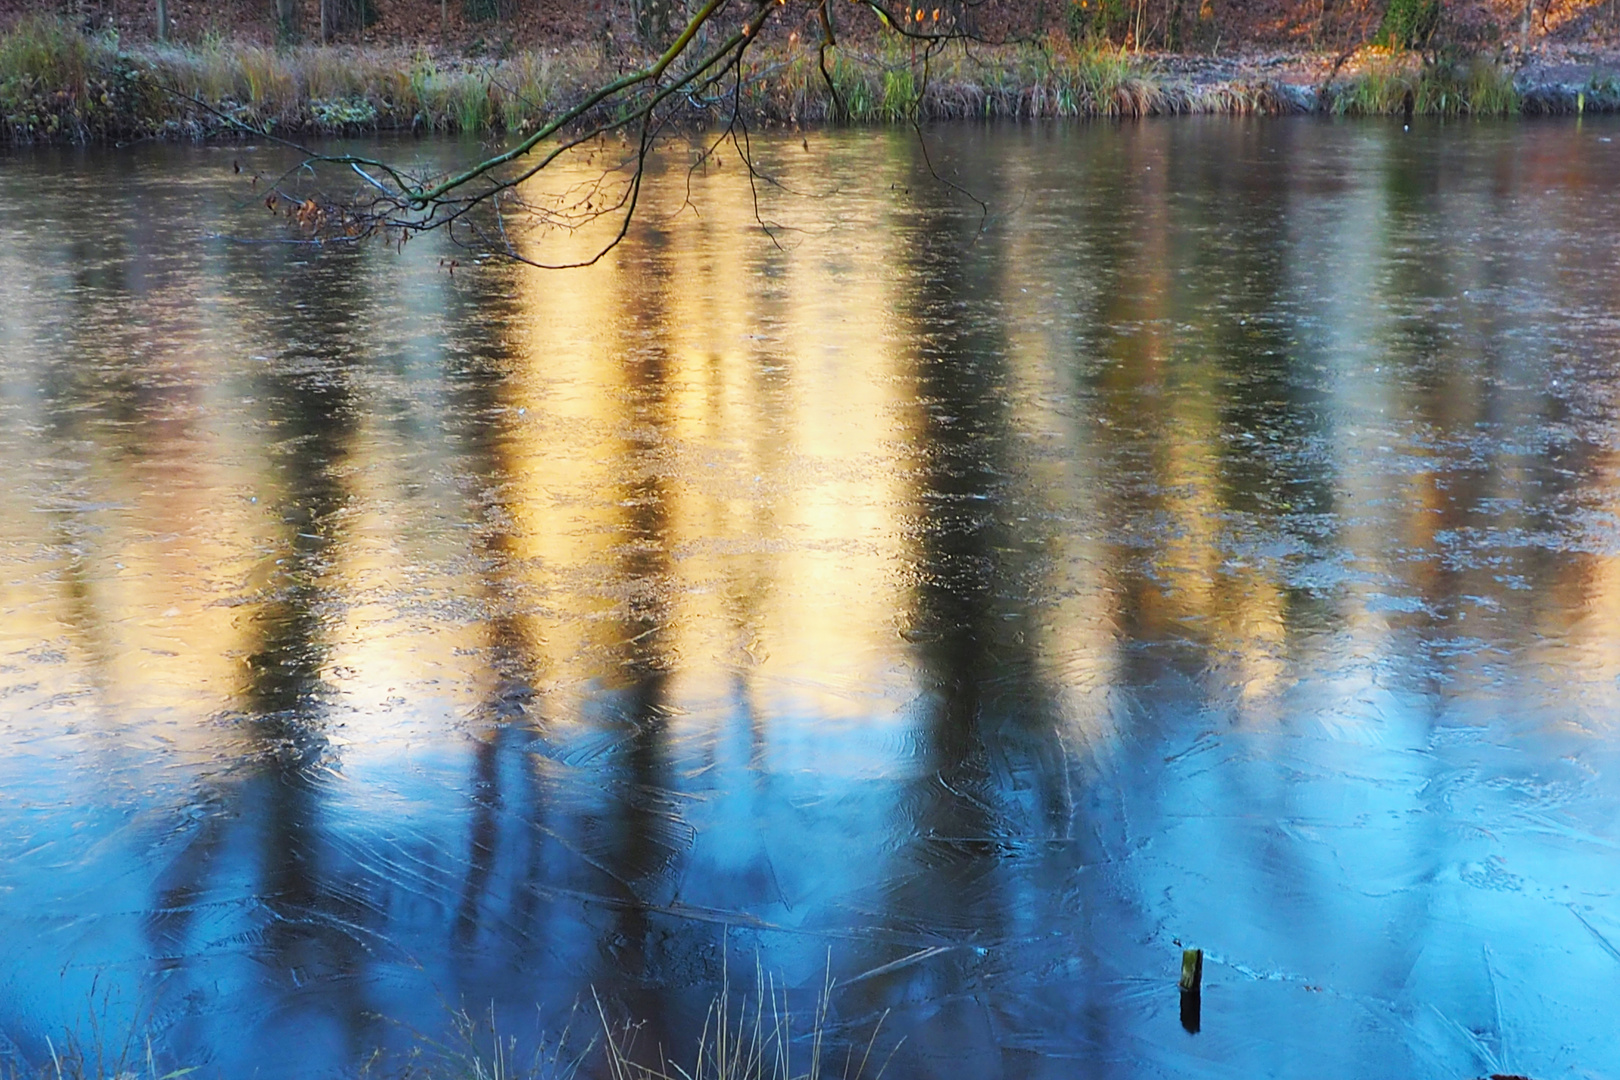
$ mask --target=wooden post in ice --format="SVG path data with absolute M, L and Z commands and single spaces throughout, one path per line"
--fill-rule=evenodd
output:
M 1201 985 L 1203 954 L 1201 949 L 1184 948 L 1182 958 L 1181 974 L 1179 979 L 1180 1001 L 1180 1017 L 1182 1025 L 1188 1033 L 1197 1034 L 1201 1027 Z
M 1179 989 L 1184 993 L 1199 993 L 1201 988 L 1203 954 L 1201 949 L 1187 948 L 1183 950 Z

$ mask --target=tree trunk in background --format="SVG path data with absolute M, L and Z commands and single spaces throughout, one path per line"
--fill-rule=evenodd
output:
M 277 23 L 277 38 L 284 43 L 291 43 L 297 40 L 299 30 L 298 7 L 298 0 L 275 0 L 275 7 Z
M 324 45 L 329 43 L 331 26 L 329 15 L 330 0 L 319 0 L 319 27 L 320 43 Z
M 633 0 L 632 7 L 637 33 L 645 45 L 657 49 L 663 48 L 672 37 L 674 32 L 675 0 Z
M 166 42 L 168 38 L 168 25 L 167 4 L 166 0 L 156 0 L 156 39 L 160 42 Z

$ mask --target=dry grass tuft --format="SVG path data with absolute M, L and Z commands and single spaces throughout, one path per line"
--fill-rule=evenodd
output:
M 842 1043 L 828 1030 L 834 984 L 829 973 L 805 1016 L 793 1015 L 787 991 L 756 962 L 754 991 L 738 1000 L 730 994 L 728 972 L 723 970 L 719 994 L 712 1000 L 687 1065 L 673 1063 L 665 1046 L 639 1046 L 646 1024 L 612 1019 L 607 1007 L 593 996 L 595 1035 L 576 1037 L 577 1008 L 560 1031 L 524 1041 L 498 1028 L 494 1015 L 475 1016 L 464 1009 L 452 1010 L 444 1039 L 415 1035 L 413 1049 L 401 1060 L 388 1059 L 379 1051 L 360 1067 L 361 1077 L 399 1076 L 411 1080 L 573 1080 L 582 1075 L 600 1075 L 600 1065 L 612 1080 L 832 1080 L 880 1080 L 901 1041 L 879 1053 L 883 1014 L 863 1043 Z M 0 1071 L 5 1080 L 181 1080 L 198 1071 L 194 1068 L 162 1069 L 150 1040 L 139 1035 L 139 1019 L 118 1038 L 108 1038 L 107 1025 L 92 1018 L 85 1035 L 69 1034 L 60 1046 L 49 1043 L 49 1058 L 30 1071 Z
M 884 1017 L 880 1017 L 864 1045 L 845 1045 L 842 1062 L 828 1062 L 827 1022 L 833 985 L 829 974 L 814 1005 L 799 1051 L 786 991 L 756 964 L 756 986 L 752 998 L 745 997 L 735 1009 L 723 975 L 721 992 L 710 1005 L 691 1069 L 669 1063 L 661 1046 L 654 1049 L 653 1055 L 639 1055 L 635 1045 L 638 1028 L 634 1025 L 613 1025 L 597 1002 L 611 1080 L 819 1080 L 836 1075 L 844 1080 L 880 1080 L 899 1045 L 898 1041 L 878 1063 L 874 1055 Z

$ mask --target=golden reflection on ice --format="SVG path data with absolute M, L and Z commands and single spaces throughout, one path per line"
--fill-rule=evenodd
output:
M 1189 938 L 1261 975 L 1220 984 L 1245 1023 L 1206 1027 L 1301 1062 L 1300 1030 L 1384 1064 L 1411 1046 L 1410 1001 L 1445 1003 L 1460 1076 L 1486 1072 L 1473 1050 L 1543 1026 L 1543 1047 L 1614 1049 L 1610 958 L 1614 709 L 1620 662 L 1613 223 L 1589 220 L 1593 168 L 1559 163 L 1586 145 L 1553 124 L 1431 132 L 1280 121 L 953 128 L 932 161 L 994 211 L 933 180 L 908 129 L 760 139 L 766 235 L 736 161 L 699 171 L 684 206 L 687 147 L 671 145 L 628 241 L 589 271 L 463 264 L 443 235 L 396 248 L 304 247 L 232 198 L 233 173 L 208 149 L 147 148 L 163 169 L 88 195 L 47 158 L 8 157 L 0 200 L 26 193 L 31 217 L 0 216 L 0 529 L 0 877 L 1 985 L 57 1022 L 107 973 L 144 989 L 232 1076 L 265 1046 L 297 1046 L 286 1070 L 342 1073 L 379 1029 L 439 1031 L 443 1001 L 493 1001 L 528 1018 L 604 986 L 653 1020 L 703 1018 L 721 945 L 755 944 L 800 989 L 847 976 L 842 1018 L 896 1014 L 931 1047 L 980 1042 L 987 1075 L 1024 1052 L 1128 1059 L 1166 1047 L 1165 966 Z M 217 234 L 153 229 L 187 206 Z M 1152 1068 L 1187 1072 L 1173 1047 Z
M 598 677 L 601 653 L 656 666 L 682 664 L 679 695 L 687 701 L 724 697 L 734 677 L 769 671 L 768 685 L 754 690 L 761 708 L 792 705 L 827 718 L 865 715 L 867 688 L 881 684 L 905 590 L 897 574 L 903 541 L 893 524 L 907 497 L 898 361 L 888 342 L 886 291 L 821 271 L 814 238 L 785 256 L 765 242 L 751 217 L 746 179 L 734 170 L 695 178 L 702 215 L 653 216 L 654 228 L 629 240 L 595 273 L 518 272 L 512 279 L 519 305 L 513 328 L 519 366 L 506 405 L 519 412 L 502 444 L 513 518 L 512 565 L 537 576 L 549 601 L 537 633 L 549 681 L 570 686 Z

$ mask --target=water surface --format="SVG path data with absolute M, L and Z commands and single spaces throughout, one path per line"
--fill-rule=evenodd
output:
M 444 1032 L 451 1009 L 490 1010 L 508 1032 L 555 1030 L 591 991 L 685 1059 L 724 970 L 751 986 L 756 957 L 805 1009 L 832 966 L 832 1029 L 862 1039 L 880 1015 L 901 1077 L 1620 1076 L 1620 125 L 1556 123 L 1442 126 L 1217 121 L 934 131 L 935 164 L 988 202 L 991 215 L 930 178 L 912 135 L 879 131 L 761 139 L 763 236 L 737 163 L 697 173 L 685 207 L 687 149 L 664 156 L 639 229 L 600 267 L 568 274 L 462 264 L 443 237 L 353 249 L 292 246 L 244 179 L 281 161 L 269 147 L 13 153 L 0 167 L 0 1054 L 37 1063 L 67 1030 L 150 1030 L 168 1058 L 226 1078 L 336 1075 Z M 1199 1032 L 1186 1031 L 1175 984 L 1182 943 L 1207 950 Z M 468 147 L 393 143 L 395 153 L 452 157 Z

